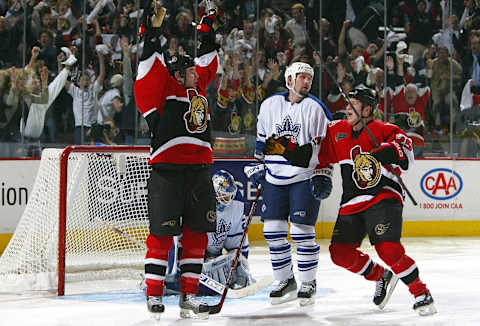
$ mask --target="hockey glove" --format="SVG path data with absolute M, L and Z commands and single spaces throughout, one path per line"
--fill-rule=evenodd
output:
M 202 16 L 199 24 L 197 24 L 196 29 L 199 36 L 200 44 L 198 48 L 198 56 L 201 56 L 205 54 L 219 49 L 220 45 L 215 43 L 216 36 L 213 27 L 214 20 L 216 15 L 216 10 L 212 10 Z
M 314 170 L 313 175 L 310 180 L 311 191 L 313 196 L 316 200 L 322 200 L 328 198 L 332 190 L 332 182 L 331 178 L 332 176 L 333 168 L 330 164 L 330 166 L 322 169 Z
M 266 173 L 265 164 L 261 163 L 250 163 L 244 167 L 244 172 L 248 179 L 255 185 L 261 184 L 263 185 L 265 181 L 265 177 Z
M 264 150 L 264 154 L 267 155 L 282 155 L 288 150 L 293 150 L 295 144 L 291 142 L 287 137 L 273 135 L 267 139 L 265 145 Z
M 383 143 L 377 148 L 372 150 L 371 153 L 373 157 L 383 164 L 387 165 L 390 164 L 395 164 L 399 165 L 402 169 L 406 170 L 408 167 L 408 160 L 405 155 L 402 149 L 400 144 L 396 142 L 390 142 L 388 143 Z
M 296 144 L 284 136 L 278 137 L 274 135 L 267 139 L 265 144 L 264 151 L 265 155 L 281 155 L 289 161 L 292 165 L 302 167 L 308 167 L 312 154 L 312 144 L 310 143 L 300 146 Z

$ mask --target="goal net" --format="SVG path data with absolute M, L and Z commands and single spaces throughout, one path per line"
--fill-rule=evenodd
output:
M 148 147 L 110 146 L 71 146 L 64 150 L 56 149 L 47 149 L 43 151 L 39 169 L 28 203 L 9 244 L 0 259 L 0 292 L 21 293 L 32 291 L 51 291 L 63 296 L 65 283 L 101 279 L 135 278 L 140 279 L 145 251 L 144 242 L 148 234 L 148 215 L 146 183 L 150 173 L 148 162 Z

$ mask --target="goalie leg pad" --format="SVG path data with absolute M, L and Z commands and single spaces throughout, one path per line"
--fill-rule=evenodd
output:
M 233 251 L 225 255 L 221 255 L 205 263 L 203 266 L 202 272 L 214 280 L 224 285 L 226 284 L 232 264 L 234 259 L 235 251 Z M 242 255 L 240 255 L 230 284 L 230 288 L 239 289 L 247 286 L 251 284 L 253 280 L 249 270 L 248 263 L 247 259 Z

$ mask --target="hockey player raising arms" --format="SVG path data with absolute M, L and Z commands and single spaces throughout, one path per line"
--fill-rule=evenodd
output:
M 144 47 L 138 69 L 138 75 L 134 87 L 136 104 L 147 122 L 151 133 L 151 154 L 149 162 L 153 168 L 148 183 L 148 201 L 150 228 L 146 243 L 145 275 L 147 291 L 147 308 L 157 319 L 164 310 L 162 300 L 168 256 L 175 235 L 183 234 L 181 241 L 183 251 L 180 260 L 181 277 L 179 279 L 180 295 L 179 304 L 181 318 L 195 316 L 208 319 L 208 306 L 196 299 L 204 255 L 208 242 L 207 232 L 216 230 L 215 194 L 209 172 L 209 166 L 213 161 L 211 142 L 209 106 L 205 94 L 206 87 L 215 76 L 218 65 L 218 59 L 212 25 L 216 10 L 211 10 L 202 19 L 197 29 L 201 42 L 196 59 L 183 55 L 173 56 L 168 63 L 161 49 L 161 26 L 166 9 L 146 8 L 142 26 L 144 33 Z
M 256 159 L 264 160 L 265 168 L 252 176 L 254 182 L 260 181 L 263 185 L 263 204 L 261 208 L 261 217 L 264 224 L 263 232 L 269 247 L 275 283 L 270 295 L 272 305 L 299 298 L 301 306 L 314 303 L 316 288 L 316 274 L 320 247 L 316 244 L 314 227 L 319 211 L 320 199 L 326 198 L 331 190 L 331 181 L 329 176 L 313 174 L 313 168 L 303 167 L 292 166 L 288 160 L 279 155 L 262 155 L 266 139 L 276 134 L 301 145 L 309 143 L 314 139 L 322 139 L 325 135 L 328 122 L 331 118 L 327 108 L 320 100 L 309 94 L 314 74 L 312 67 L 306 63 L 294 62 L 286 69 L 285 76 L 288 92 L 279 93 L 268 98 L 261 105 L 257 125 Z M 291 246 L 287 239 L 289 221 L 291 222 L 290 233 L 292 240 L 297 244 L 298 276 L 301 284 L 297 294 L 297 285 L 294 277 L 291 256 Z M 312 159 L 313 167 L 318 160 L 316 154 Z M 330 174 L 330 170 L 325 168 L 325 173 Z M 261 179 L 262 172 L 266 179 Z
M 377 102 L 376 92 L 368 88 L 356 89 L 349 93 L 353 107 L 348 104 L 346 120 L 331 121 L 326 137 L 321 142 L 321 148 L 318 158 L 322 167 L 332 163 L 340 163 L 343 191 L 339 212 L 331 240 L 330 251 L 332 262 L 371 281 L 377 282 L 373 301 L 381 309 L 385 306 L 399 278 L 407 285 L 409 290 L 415 298 L 413 309 L 421 315 L 428 315 L 436 312 L 430 292 L 424 283 L 419 279 L 419 272 L 414 260 L 405 254 L 404 248 L 400 242 L 402 228 L 403 190 L 397 178 L 392 171 L 391 166 L 399 173 L 410 169 L 414 162 L 411 139 L 397 126 L 372 119 Z M 283 137 L 273 137 L 268 139 L 265 148 L 266 154 L 279 154 L 293 162 L 308 164 L 311 152 L 315 152 L 318 142 L 304 145 L 292 143 Z M 373 261 L 369 256 L 358 249 L 367 234 L 378 255 L 392 270 L 386 268 Z M 360 119 L 362 119 L 380 145 L 377 149 Z

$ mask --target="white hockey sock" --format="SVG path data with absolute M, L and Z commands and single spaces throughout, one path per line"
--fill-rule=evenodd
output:
M 281 220 L 265 220 L 263 230 L 264 236 L 269 246 L 270 256 L 272 264 L 273 274 L 275 280 L 280 281 L 288 279 L 292 274 L 291 249 L 290 243 L 286 240 L 288 232 L 288 225 L 287 221 Z
M 292 239 L 297 245 L 297 251 L 298 279 L 302 282 L 307 282 L 316 279 L 316 273 L 317 271 L 320 247 L 315 241 L 315 231 L 313 226 L 291 223 L 291 235 Z

